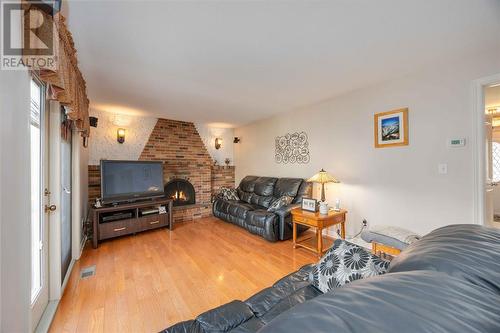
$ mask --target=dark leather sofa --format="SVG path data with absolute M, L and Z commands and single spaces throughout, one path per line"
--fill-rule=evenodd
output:
M 388 274 L 356 281 L 324 294 L 310 285 L 307 278 L 311 267 L 306 266 L 286 277 L 243 302 L 235 301 L 206 312 L 195 319 L 179 323 L 165 330 L 164 333 L 250 332 L 273 333 L 306 332 L 406 332 L 410 333 L 431 332 L 464 332 L 473 333 L 500 332 L 500 310 L 498 306 L 500 299 L 500 231 L 476 225 L 452 225 L 435 230 L 410 246 L 391 262 Z
M 269 177 L 247 176 L 241 181 L 237 190 L 240 200 L 238 201 L 229 201 L 222 198 L 216 198 L 213 204 L 213 215 L 231 223 L 237 224 L 254 234 L 260 235 L 269 241 L 285 240 L 291 237 L 292 230 L 291 217 L 290 211 L 294 208 L 300 206 L 303 197 L 310 197 L 313 185 L 300 178 L 279 178 Z M 283 207 L 275 212 L 268 212 L 267 210 L 273 201 L 285 195 L 294 198 L 291 205 Z M 305 229 L 300 228 L 299 233 Z

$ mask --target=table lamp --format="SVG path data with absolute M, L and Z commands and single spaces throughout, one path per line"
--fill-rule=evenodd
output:
M 321 189 L 321 201 L 324 202 L 326 201 L 325 196 L 325 183 L 341 183 L 338 180 L 328 173 L 323 169 L 322 168 L 319 172 L 312 177 L 307 180 L 308 182 L 312 182 L 321 184 L 322 188 Z

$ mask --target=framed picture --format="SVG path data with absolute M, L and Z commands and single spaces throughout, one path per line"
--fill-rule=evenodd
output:
M 304 198 L 302 200 L 302 209 L 307 211 L 316 212 L 317 202 L 317 200 L 316 199 Z
M 408 145 L 408 108 L 405 108 L 396 110 L 380 113 L 374 115 L 374 133 L 375 147 L 378 148 Z

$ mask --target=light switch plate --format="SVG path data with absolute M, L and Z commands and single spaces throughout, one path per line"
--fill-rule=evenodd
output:
M 448 173 L 447 164 L 445 163 L 441 163 L 439 164 L 438 165 L 438 172 L 439 174 L 443 174 L 443 175 Z

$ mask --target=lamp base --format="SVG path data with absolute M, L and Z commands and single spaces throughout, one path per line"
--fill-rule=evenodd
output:
M 328 215 L 329 207 L 328 208 L 328 203 L 324 201 L 321 201 L 319 204 L 319 213 L 323 215 Z

